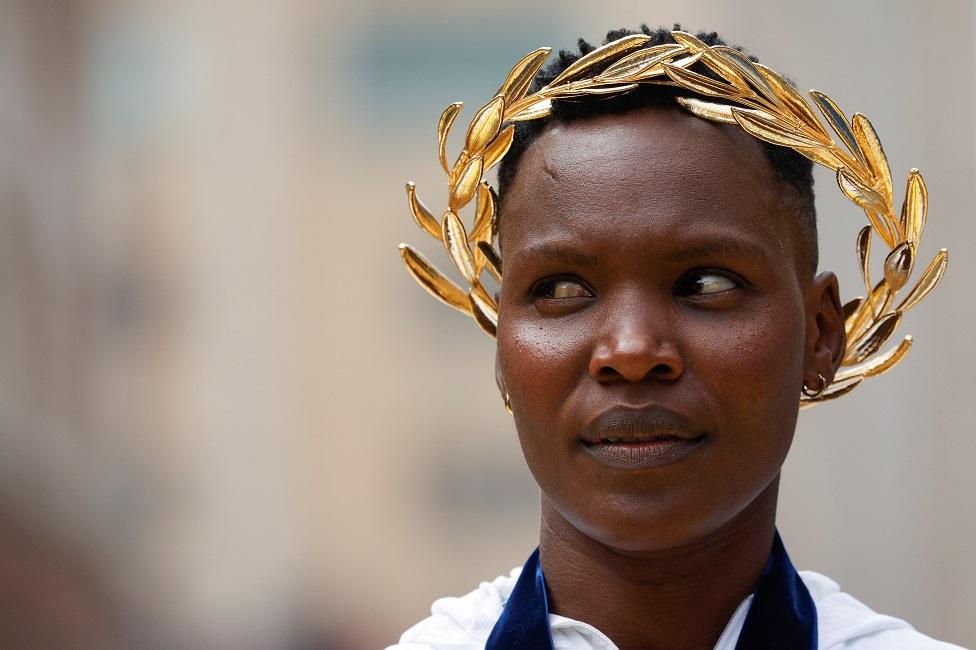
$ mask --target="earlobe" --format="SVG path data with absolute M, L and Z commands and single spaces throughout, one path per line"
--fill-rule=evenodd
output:
M 807 361 L 804 376 L 805 385 L 812 390 L 819 390 L 822 383 L 831 383 L 843 360 L 846 347 L 845 323 L 840 298 L 837 278 L 833 272 L 821 272 L 811 282 L 808 306 L 807 349 Z
M 510 414 L 512 413 L 511 403 L 510 398 L 504 378 L 502 374 L 501 368 L 498 355 L 496 350 L 495 361 L 495 380 L 500 392 L 505 410 Z

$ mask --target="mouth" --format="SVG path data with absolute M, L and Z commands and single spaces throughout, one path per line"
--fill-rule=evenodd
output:
M 618 469 L 648 469 L 673 464 L 685 459 L 701 447 L 708 435 L 686 417 L 661 407 L 648 409 L 614 408 L 603 413 L 584 429 L 581 440 L 584 450 L 601 464 Z

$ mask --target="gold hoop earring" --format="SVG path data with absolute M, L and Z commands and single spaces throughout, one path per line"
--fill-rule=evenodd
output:
M 801 389 L 801 392 L 807 397 L 813 399 L 819 398 L 825 393 L 828 386 L 828 383 L 824 376 L 818 372 L 817 376 L 820 382 L 820 387 L 816 390 L 812 390 L 804 384 Z
M 503 395 L 504 408 L 508 414 L 512 414 L 512 410 L 510 397 L 507 391 Z

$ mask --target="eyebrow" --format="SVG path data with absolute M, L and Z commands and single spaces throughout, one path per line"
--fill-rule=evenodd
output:
M 726 254 L 730 253 L 742 257 L 748 257 L 757 258 L 763 261 L 768 261 L 768 255 L 763 247 L 750 241 L 742 239 L 724 239 L 720 241 L 708 241 L 697 243 L 668 252 L 665 257 L 671 262 L 679 262 L 702 258 L 717 254 Z
M 667 252 L 664 256 L 669 262 L 683 262 L 707 257 L 718 254 L 732 254 L 739 257 L 756 258 L 766 262 L 769 256 L 762 246 L 747 240 L 730 238 L 720 240 L 696 242 Z M 580 267 L 592 267 L 598 265 L 599 259 L 596 255 L 588 254 L 557 243 L 540 243 L 526 248 L 522 254 L 529 258 L 539 257 Z
M 590 267 L 598 265 L 598 257 L 594 255 L 584 253 L 559 244 L 549 243 L 541 243 L 530 246 L 524 250 L 523 255 L 530 258 L 537 257 L 541 257 L 549 259 L 553 261 L 566 263 L 571 265 L 585 267 Z

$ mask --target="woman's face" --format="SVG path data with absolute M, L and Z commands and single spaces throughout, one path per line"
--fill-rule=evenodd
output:
M 828 312 L 839 312 L 835 278 L 805 276 L 796 216 L 785 208 L 760 145 L 738 128 L 713 124 L 674 110 L 653 108 L 552 126 L 531 145 L 506 196 L 500 228 L 504 275 L 500 296 L 497 356 L 499 379 L 510 396 L 519 437 L 528 465 L 543 491 L 544 505 L 591 538 L 625 550 L 657 550 L 693 541 L 719 529 L 774 485 L 794 433 L 800 388 L 818 359 L 837 356 L 837 350 L 823 351 L 823 330 L 838 329 Z

